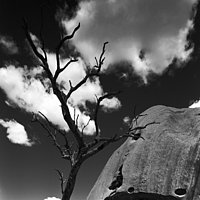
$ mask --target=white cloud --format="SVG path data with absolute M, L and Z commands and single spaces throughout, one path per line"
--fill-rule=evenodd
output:
M 131 122 L 131 120 L 129 116 L 125 116 L 123 119 L 124 124 L 129 126 Z
M 193 24 L 189 19 L 194 1 L 184 0 L 186 1 L 178 0 L 177 1 L 171 0 L 166 1 L 154 0 L 126 0 L 122 1 L 118 0 L 95 0 L 91 1 L 82 1 L 74 19 L 64 19 L 62 23 L 68 32 L 72 32 L 75 26 L 80 22 L 81 26 L 73 41 L 74 44 L 88 62 L 94 64 L 94 57 L 99 55 L 101 52 L 101 46 L 105 41 L 109 41 L 110 45 L 106 53 L 106 60 L 104 70 L 111 63 L 120 62 L 118 61 L 126 60 L 130 62 L 138 74 L 146 81 L 146 77 L 150 71 L 160 74 L 172 62 L 173 58 L 177 58 L 182 62 L 187 61 L 192 50 L 192 49 L 185 50 L 185 46 L 187 45 L 186 37 L 189 30 L 193 28 Z M 141 49 L 145 49 L 145 59 L 141 60 L 139 56 Z
M 0 35 L 0 45 L 7 54 L 17 54 L 19 50 L 16 44 L 11 37 L 8 37 Z
M 12 143 L 28 146 L 32 146 L 33 144 L 34 143 L 29 140 L 26 132 L 24 126 L 14 120 L 7 121 L 0 119 L 0 124 L 7 129 L 7 135 L 8 133 L 7 137 Z
M 109 112 L 107 111 L 118 110 L 121 106 L 121 102 L 115 97 L 113 97 L 109 99 L 104 99 L 101 103 L 102 106 L 104 111 Z
M 43 199 L 45 200 L 62 200 L 60 198 L 52 197 L 48 197 L 48 198 Z
M 190 104 L 189 108 L 199 108 L 200 106 L 200 101 L 198 101 L 194 102 L 191 106 Z
M 67 124 L 65 122 L 62 116 L 62 113 L 59 101 L 52 91 L 48 93 L 45 91 L 49 88 L 43 84 L 42 84 L 40 80 L 33 77 L 29 79 L 27 76 L 31 74 L 33 75 L 33 71 L 28 71 L 28 69 L 16 68 L 13 66 L 8 66 L 10 67 L 0 69 L 0 86 L 6 93 L 9 99 L 20 107 L 24 109 L 28 112 L 32 112 L 37 113 L 40 111 L 49 118 L 50 121 L 59 126 L 68 130 Z M 80 115 L 80 123 L 84 121 L 85 122 L 89 118 L 85 116 L 76 108 L 76 112 Z M 74 109 L 69 105 L 72 116 L 73 116 Z M 36 68 L 34 72 L 36 74 Z M 82 119 L 86 117 L 87 119 Z M 37 69 L 40 71 L 40 68 Z

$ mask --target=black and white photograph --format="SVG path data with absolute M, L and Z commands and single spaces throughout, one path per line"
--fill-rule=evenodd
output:
M 200 200 L 200 0 L 43 0 L 37 1 L 29 0 L 0 0 L 0 200 Z

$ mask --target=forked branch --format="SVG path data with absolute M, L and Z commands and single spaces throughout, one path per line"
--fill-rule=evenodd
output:
M 105 42 L 103 46 L 102 52 L 100 56 L 99 61 L 95 67 L 96 68 L 97 68 L 96 70 L 92 70 L 88 73 L 86 75 L 79 83 L 76 84 L 78 85 L 72 86 L 71 82 L 70 85 L 70 89 L 67 95 L 66 96 L 66 100 L 68 100 L 73 92 L 74 92 L 84 84 L 85 84 L 88 79 L 92 77 L 98 77 L 100 74 L 101 68 L 104 62 L 105 58 L 106 57 L 103 57 L 105 53 L 105 49 L 107 44 L 109 43 L 107 42 Z
M 56 48 L 56 55 L 57 69 L 54 76 L 54 78 L 55 82 L 61 72 L 65 70 L 72 62 L 76 62 L 79 60 L 75 59 L 70 59 L 70 60 L 62 69 L 60 66 L 60 51 L 65 42 L 73 38 L 75 34 L 78 30 L 80 27 L 80 22 L 75 28 L 72 33 L 72 34 L 66 36 L 61 39 L 57 47 Z
M 61 67 L 57 68 L 57 69 L 54 76 L 54 81 L 56 81 L 60 73 L 62 73 L 71 63 L 76 62 L 79 60 L 77 59 L 70 59 L 65 65 L 63 68 L 59 68 Z

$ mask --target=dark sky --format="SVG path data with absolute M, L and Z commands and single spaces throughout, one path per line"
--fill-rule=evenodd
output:
M 39 124 L 31 122 L 32 114 L 41 111 L 48 116 L 53 123 L 68 129 L 62 120 L 60 107 L 54 94 L 44 92 L 47 86 L 42 85 L 38 78 L 41 72 L 36 59 L 33 55 L 25 39 L 25 35 L 22 28 L 22 18 L 26 18 L 36 43 L 39 44 L 40 31 L 42 26 L 43 35 L 51 69 L 54 72 L 55 47 L 63 33 L 70 32 L 80 21 L 81 27 L 70 46 L 65 46 L 66 54 L 63 54 L 62 63 L 67 61 L 67 55 L 75 55 L 79 56 L 79 62 L 70 67 L 58 81 L 67 88 L 68 78 L 74 84 L 85 75 L 85 63 L 92 66 L 94 62 L 94 57 L 99 55 L 103 42 L 109 40 L 104 71 L 100 79 L 93 82 L 89 82 L 72 97 L 71 102 L 81 115 L 79 123 L 85 123 L 89 117 L 79 111 L 80 106 L 85 110 L 87 106 L 91 107 L 95 100 L 94 95 L 100 95 L 106 92 L 121 90 L 122 92 L 118 97 L 104 103 L 103 110 L 108 112 L 100 112 L 99 125 L 103 135 L 111 136 L 116 133 L 124 133 L 127 128 L 127 121 L 134 117 L 133 111 L 136 104 L 138 114 L 152 106 L 160 104 L 179 108 L 187 107 L 200 98 L 200 92 L 199 88 L 200 82 L 200 58 L 199 54 L 200 42 L 200 4 L 193 0 L 142 0 L 138 1 L 132 0 L 120 0 L 65 1 L 32 1 L 0 0 L 0 96 L 0 159 L 0 200 L 44 200 L 50 197 L 60 198 L 60 184 L 55 169 L 62 169 L 67 176 L 68 166 L 59 156 L 59 154 Z M 72 200 L 80 200 L 85 199 L 111 154 L 123 141 L 109 147 L 84 163 L 80 171 Z M 85 134 L 91 134 L 93 127 L 92 122 Z M 40 13 L 43 6 L 43 21 Z

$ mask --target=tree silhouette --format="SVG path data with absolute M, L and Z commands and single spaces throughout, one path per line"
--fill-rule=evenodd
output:
M 87 82 L 90 78 L 101 76 L 101 70 L 104 63 L 105 57 L 106 46 L 109 42 L 105 42 L 103 45 L 102 51 L 99 58 L 95 58 L 97 64 L 90 70 L 88 70 L 86 76 L 79 82 L 74 87 L 69 80 L 70 88 L 67 94 L 66 94 L 61 90 L 57 80 L 60 74 L 72 63 L 78 61 L 75 58 L 71 59 L 61 68 L 60 61 L 60 52 L 65 42 L 66 42 L 72 39 L 80 27 L 80 24 L 77 25 L 71 34 L 63 37 L 62 38 L 55 49 L 56 55 L 56 70 L 54 74 L 51 71 L 48 62 L 47 54 L 44 45 L 44 41 L 41 40 L 42 46 L 40 51 L 35 45 L 30 33 L 27 21 L 25 19 L 24 21 L 23 27 L 25 32 L 26 38 L 33 52 L 38 59 L 47 77 L 50 81 L 52 89 L 54 94 L 58 99 L 61 105 L 62 113 L 63 117 L 69 128 L 72 133 L 73 137 L 69 137 L 69 135 L 67 131 L 58 127 L 50 122 L 49 120 L 43 113 L 39 112 L 38 115 L 34 115 L 33 121 L 37 121 L 47 132 L 53 143 L 60 153 L 61 157 L 70 163 L 71 168 L 68 176 L 66 180 L 65 179 L 62 172 L 58 170 L 57 171 L 61 182 L 62 200 L 69 200 L 71 196 L 74 189 L 77 175 L 80 168 L 84 161 L 96 154 L 102 150 L 110 144 L 118 141 L 123 138 L 132 137 L 133 140 L 137 140 L 142 137 L 140 133 L 141 133 L 141 129 L 145 129 L 149 125 L 157 123 L 155 122 L 148 123 L 144 126 L 137 126 L 137 120 L 139 116 L 135 117 L 136 126 L 133 128 L 129 128 L 127 132 L 122 135 L 117 135 L 117 134 L 112 137 L 102 137 L 99 130 L 98 119 L 98 113 L 100 109 L 102 101 L 107 98 L 111 98 L 120 92 L 107 93 L 100 97 L 96 98 L 96 104 L 92 118 L 93 118 L 95 125 L 95 134 L 92 141 L 88 141 L 84 135 L 84 129 L 88 126 L 90 119 L 82 128 L 78 127 L 78 117 L 72 116 L 71 115 L 69 110 L 68 101 L 72 94 Z M 65 143 L 64 147 L 59 143 L 58 137 L 62 137 Z M 75 144 L 77 145 L 70 145 Z

